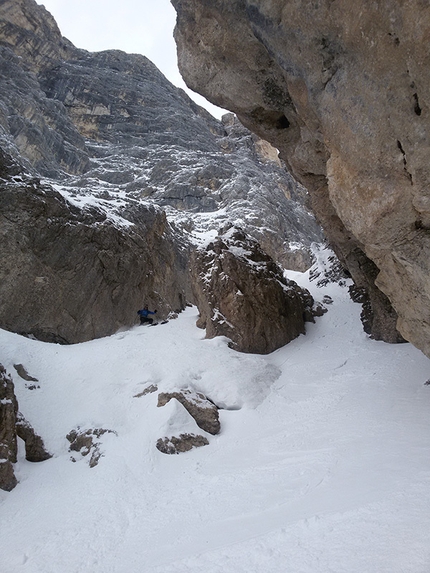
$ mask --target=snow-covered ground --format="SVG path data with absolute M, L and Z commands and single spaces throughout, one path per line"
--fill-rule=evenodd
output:
M 10 493 L 0 491 L 0 573 L 430 573 L 430 384 L 430 361 L 411 345 L 390 345 L 370 340 L 360 328 L 360 306 L 351 302 L 346 289 L 333 284 L 319 290 L 307 282 L 307 274 L 289 276 L 311 289 L 318 300 L 328 293 L 334 300 L 326 315 L 307 327 L 307 334 L 268 356 L 238 354 L 228 348 L 226 339 L 204 340 L 204 332 L 195 327 L 197 311 L 192 307 L 167 325 L 136 327 L 107 338 L 72 346 L 61 346 L 33 341 L 5 331 L 0 331 L 1 360 L 14 379 L 21 411 L 43 437 L 54 458 L 37 465 L 24 461 L 22 447 L 16 471 L 20 484 Z M 188 388 L 201 391 L 220 406 L 221 433 L 214 437 L 200 430 L 182 406 L 174 400 L 157 409 L 157 393 L 137 396 L 152 383 L 161 390 Z M 68 452 L 67 432 L 76 427 L 114 429 L 100 438 L 104 455 L 95 468 L 89 468 L 87 457 Z M 210 444 L 181 455 L 164 455 L 155 448 L 157 438 L 186 431 L 206 435 Z M 20 363 L 39 381 L 35 389 L 17 375 L 13 365 Z

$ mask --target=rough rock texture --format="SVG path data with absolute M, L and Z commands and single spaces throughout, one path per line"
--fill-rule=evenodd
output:
M 14 473 L 13 465 L 17 460 L 18 447 L 17 442 L 18 437 L 22 439 L 25 443 L 26 460 L 32 462 L 39 462 L 44 461 L 52 457 L 45 448 L 42 438 L 36 433 L 31 425 L 18 410 L 18 402 L 15 395 L 14 385 L 12 379 L 6 372 L 3 366 L 0 363 L 0 489 L 11 491 L 18 483 Z
M 203 394 L 185 389 L 177 392 L 163 393 L 159 393 L 157 407 L 162 407 L 174 398 L 179 401 L 194 419 L 199 427 L 210 434 L 215 435 L 220 432 L 220 426 L 218 408 L 209 400 Z
M 100 439 L 104 434 L 108 433 L 117 434 L 114 431 L 101 428 L 82 430 L 79 427 L 72 430 L 65 436 L 70 443 L 69 452 L 76 452 L 80 453 L 82 457 L 86 457 L 91 453 L 88 463 L 91 469 L 96 466 L 103 455 Z M 70 460 L 77 462 L 76 458 L 72 456 Z
M 143 300 L 158 307 L 160 314 L 183 309 L 187 298 L 187 257 L 178 244 L 163 212 L 152 207 L 136 204 L 133 210 L 128 205 L 114 221 L 96 208 L 79 209 L 56 191 L 34 179 L 15 179 L 0 180 L 0 321 L 0 327 L 51 342 L 73 343 L 111 334 L 122 326 L 136 323 L 136 309 L 141 307 Z
M 181 71 L 187 84 L 214 103 L 235 112 L 243 123 L 277 148 L 293 173 L 310 191 L 313 207 L 338 255 L 349 270 L 357 285 L 367 289 L 374 315 L 372 330 L 374 337 L 390 341 L 398 340 L 395 324 L 402 335 L 430 356 L 430 233 L 429 100 L 430 88 L 428 39 L 430 34 L 430 6 L 418 0 L 405 3 L 392 0 L 383 3 L 361 0 L 350 2 L 327 1 L 235 0 L 172 0 L 178 15 L 176 33 Z
M 172 436 L 172 437 L 159 438 L 157 441 L 156 446 L 159 451 L 166 454 L 177 454 L 185 452 L 198 447 L 204 446 L 210 444 L 206 437 L 199 435 L 184 433 L 186 434 L 180 434 L 179 437 Z
M 193 102 L 182 90 L 174 87 L 146 57 L 112 50 L 93 54 L 75 47 L 62 36 L 51 15 L 33 0 L 5 0 L 0 3 L 0 173 L 0 226 L 0 327 L 32 335 L 47 341 L 76 342 L 110 334 L 119 327 L 133 325 L 136 311 L 145 301 L 165 313 L 182 309 L 192 296 L 187 272 L 190 244 L 210 229 L 214 231 L 229 221 L 238 222 L 271 256 L 288 267 L 303 271 L 311 265 L 311 243 L 323 241 L 322 230 L 306 207 L 307 193 L 286 171 L 274 148 L 245 129 L 230 113 L 221 123 Z
M 244 233 L 239 229 L 232 227 L 221 234 L 205 248 L 193 253 L 191 270 L 193 279 L 193 288 L 200 315 L 197 325 L 206 329 L 206 335 L 209 339 L 221 334 L 229 338 L 234 349 L 244 352 L 267 354 L 286 344 L 301 334 L 305 334 L 305 320 L 313 320 L 313 307 L 314 301 L 310 293 L 293 282 L 285 278 L 281 269 L 267 254 L 263 252 L 257 242 L 247 239 Z
M 16 418 L 18 410 L 18 404 L 15 396 L 13 383 L 11 377 L 7 375 L 4 367 L 0 364 L 0 489 L 11 491 L 18 483 L 14 473 L 13 465 L 17 460 L 17 446 L 16 423 Z
M 229 220 L 241 219 L 240 225 L 262 243 L 273 257 L 289 267 L 303 270 L 311 265 L 309 245 L 322 240 L 321 230 L 304 204 L 308 194 L 286 171 L 275 150 L 267 143 L 254 136 L 230 116 L 219 122 L 189 99 L 183 91 L 173 86 L 146 57 L 116 51 L 107 51 L 93 54 L 76 48 L 63 38 L 52 17 L 32 0 L 4 1 L 0 6 L 0 145 L 34 174 L 53 178 L 81 198 L 90 195 L 112 200 L 121 195 L 121 200 L 148 201 L 163 206 L 184 230 L 200 229 L 212 224 L 207 216 L 203 222 L 201 213 L 213 213 L 216 219 L 215 229 Z
M 18 437 L 22 439 L 25 443 L 26 460 L 32 462 L 39 462 L 44 461 L 52 457 L 52 456 L 46 449 L 42 438 L 36 434 L 32 426 L 23 416 L 19 411 L 16 417 L 16 432 Z

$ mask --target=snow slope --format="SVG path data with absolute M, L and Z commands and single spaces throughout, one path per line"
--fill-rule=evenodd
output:
M 424 384 L 430 376 L 430 361 L 410 344 L 392 346 L 370 340 L 361 330 L 360 307 L 349 300 L 347 289 L 333 284 L 317 290 L 305 274 L 289 273 L 290 278 L 311 289 L 318 300 L 328 293 L 335 300 L 325 315 L 308 328 L 308 334 L 268 356 L 238 354 L 228 348 L 226 339 L 203 340 L 204 332 L 195 328 L 196 308 L 189 308 L 178 318 L 161 327 L 136 327 L 106 338 L 70 347 L 32 341 L 0 330 L 1 360 L 13 376 L 21 411 L 43 437 L 54 458 L 37 465 L 26 462 L 21 451 L 17 467 L 18 486 L 10 493 L 0 491 L 0 573 L 313 573 L 428 573 L 430 569 L 430 386 Z M 205 434 L 176 400 L 158 409 L 156 392 L 135 398 L 152 383 L 162 391 L 187 387 L 203 392 L 219 405 L 222 429 L 218 437 Z M 76 463 L 71 462 L 66 434 L 78 425 L 82 428 L 107 428 L 117 432 L 101 436 L 103 455 L 97 467 L 90 469 L 87 458 L 75 453 Z M 189 431 L 206 435 L 210 445 L 171 457 L 154 448 L 157 438 Z M 41 386 L 31 391 L 12 366 L 21 362 Z

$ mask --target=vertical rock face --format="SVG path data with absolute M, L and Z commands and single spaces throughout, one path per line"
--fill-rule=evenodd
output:
M 239 221 L 246 231 L 260 241 L 269 254 L 290 268 L 304 270 L 311 265 L 311 243 L 324 240 L 320 226 L 306 207 L 307 193 L 286 171 L 275 150 L 257 138 L 230 116 L 220 123 L 169 82 L 146 57 L 114 50 L 92 53 L 77 48 L 64 38 L 51 15 L 33 0 L 5 0 L 0 3 L 0 226 L 0 327 L 59 342 L 76 342 L 113 333 L 117 328 L 131 325 L 144 300 L 164 313 L 182 309 L 191 296 L 187 262 L 193 241 L 209 230 L 214 231 L 229 221 Z
M 10 491 L 16 486 L 17 482 L 12 464 L 17 461 L 17 447 L 16 418 L 18 410 L 18 404 L 15 396 L 13 383 L 2 365 L 0 365 L 0 489 Z
M 384 3 L 323 1 L 243 0 L 173 0 L 178 15 L 176 33 L 181 71 L 188 85 L 216 104 L 234 111 L 245 125 L 278 148 L 292 172 L 311 192 L 313 207 L 337 253 L 349 269 L 357 285 L 366 287 L 374 310 L 373 335 L 392 342 L 397 339 L 395 324 L 402 335 L 430 356 L 430 227 L 429 98 L 430 88 L 428 39 L 430 34 L 430 6 L 417 0 L 406 3 L 389 0 Z
M 18 447 L 17 438 L 20 437 L 25 443 L 26 461 L 37 462 L 45 461 L 53 456 L 46 450 L 42 438 L 36 434 L 32 426 L 22 415 L 18 410 L 18 402 L 15 395 L 14 385 L 11 378 L 0 363 L 0 489 L 10 491 L 16 486 L 18 482 L 15 476 L 13 464 L 17 462 Z
M 0 179 L 0 321 L 1 327 L 47 341 L 65 343 L 73 343 L 111 334 L 119 328 L 136 322 L 136 309 L 141 307 L 144 295 L 149 304 L 157 304 L 161 314 L 183 309 L 188 295 L 187 260 L 186 254 L 177 243 L 162 211 L 142 205 L 126 208 L 122 214 L 110 219 L 101 211 L 89 207 L 83 210 L 76 207 L 48 185 L 41 185 L 38 180 L 22 178 L 18 184 L 17 178 Z

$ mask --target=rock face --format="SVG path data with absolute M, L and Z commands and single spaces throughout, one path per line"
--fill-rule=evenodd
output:
M 430 31 L 430 7 L 420 1 L 372 3 L 362 0 L 351 2 L 286 2 L 279 0 L 215 0 L 210 3 L 200 0 L 172 0 L 178 15 L 176 33 L 181 71 L 187 84 L 216 104 L 233 111 L 246 126 L 276 147 L 292 172 L 310 191 L 313 207 L 339 257 L 349 270 L 357 286 L 366 288 L 373 309 L 372 332 L 374 337 L 390 341 L 398 340 L 395 324 L 403 336 L 430 356 L 430 230 L 429 104 L 430 88 L 428 38 Z
M 6 372 L 3 366 L 0 363 L 0 489 L 11 491 L 18 483 L 14 473 L 13 464 L 17 462 L 17 456 L 18 450 L 17 437 L 21 438 L 25 443 L 26 460 L 32 462 L 39 462 L 44 461 L 52 457 L 46 450 L 42 438 L 36 434 L 32 426 L 22 415 L 18 410 L 18 402 L 15 395 L 14 386 L 11 378 Z
M 177 242 L 163 212 L 152 207 L 137 204 L 133 210 L 126 208 L 114 221 L 95 208 L 79 209 L 49 186 L 40 184 L 36 179 L 16 179 L 0 180 L 0 302 L 0 327 L 51 342 L 73 343 L 111 334 L 121 326 L 136 324 L 136 309 L 140 308 L 144 297 L 148 304 L 157 304 L 161 314 L 184 308 L 187 297 L 186 258 Z
M 214 231 L 229 222 L 239 223 L 274 259 L 291 268 L 303 271 L 311 265 L 311 243 L 323 241 L 321 229 L 307 208 L 307 191 L 287 173 L 274 148 L 251 133 L 230 115 L 218 122 L 168 81 L 146 57 L 112 50 L 93 54 L 75 47 L 63 37 L 51 15 L 33 0 L 4 0 L 0 5 L 0 182 L 1 204 L 0 327 L 58 342 L 76 342 L 112 333 L 120 326 L 130 326 L 144 301 L 167 313 L 193 301 L 187 269 L 190 250 L 202 232 Z
M 3 366 L 0 364 L 0 489 L 11 491 L 17 484 L 17 480 L 14 473 L 13 465 L 17 460 L 17 446 L 16 423 L 16 418 L 18 410 L 18 404 L 15 396 L 13 383 L 11 378 L 7 374 Z
M 239 351 L 264 354 L 269 353 L 286 344 L 301 334 L 305 334 L 305 320 L 313 320 L 313 299 L 309 292 L 285 278 L 281 269 L 267 254 L 263 252 L 257 243 L 248 239 L 240 229 L 232 228 L 223 233 L 206 247 L 193 253 L 192 265 L 193 287 L 200 315 L 197 325 L 206 329 L 206 335 L 209 339 L 219 335 L 229 337 L 233 348 Z
M 297 265 L 311 265 L 307 247 L 314 241 L 322 241 L 321 230 L 304 205 L 306 193 L 288 174 L 276 151 L 229 117 L 223 122 L 217 121 L 171 84 L 147 58 L 118 51 L 107 51 L 93 54 L 76 48 L 62 37 L 52 17 L 32 0 L 5 1 L 0 8 L 0 54 L 3 74 L 0 80 L 0 141 L 4 149 L 24 162 L 33 173 L 53 178 L 70 187 L 78 194 L 113 194 L 121 192 L 123 197 L 152 202 L 187 214 L 218 212 L 217 227 L 227 217 L 219 211 L 228 207 L 232 217 L 241 217 L 251 233 L 258 233 L 259 221 L 253 221 L 249 214 L 259 212 L 273 240 L 265 239 L 272 256 L 286 257 L 290 250 L 292 265 L 301 247 L 303 260 L 298 260 Z M 201 225 L 201 218 L 190 216 L 186 226 Z

